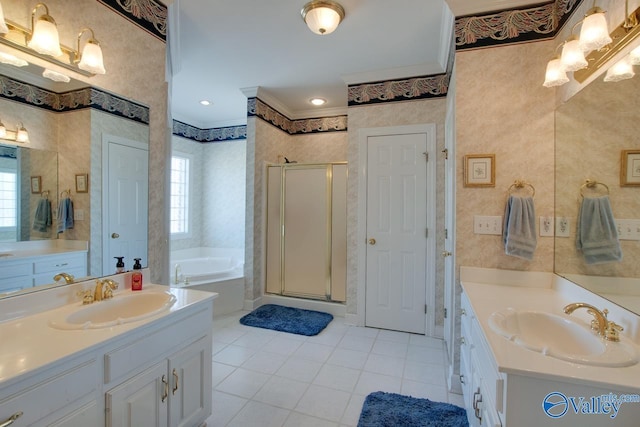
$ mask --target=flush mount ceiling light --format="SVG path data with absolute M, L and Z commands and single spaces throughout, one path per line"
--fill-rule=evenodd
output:
M 49 14 L 48 7 L 42 3 L 38 3 L 33 9 L 31 14 L 32 32 L 30 40 L 28 42 L 28 47 L 44 55 L 49 55 L 55 57 L 61 56 L 63 54 L 60 48 L 59 37 L 56 22 Z M 39 7 L 43 7 L 45 12 L 36 19 L 35 16 Z
M 301 11 L 302 18 L 312 32 L 321 35 L 326 35 L 333 32 L 344 18 L 345 12 L 341 4 L 328 0 L 326 1 L 311 1 L 304 6 Z
M 314 105 L 316 106 L 320 106 L 325 104 L 327 102 L 326 99 L 320 98 L 311 98 L 309 102 Z
M 204 106 L 208 106 L 211 105 L 211 102 L 207 100 L 202 100 L 201 99 L 200 104 Z

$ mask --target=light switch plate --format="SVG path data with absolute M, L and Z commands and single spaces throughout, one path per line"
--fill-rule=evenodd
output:
M 474 234 L 501 235 L 502 233 L 502 216 L 480 216 L 476 215 L 474 218 Z
M 74 210 L 74 220 L 79 221 L 83 221 L 84 219 L 84 210 L 82 209 L 78 209 Z

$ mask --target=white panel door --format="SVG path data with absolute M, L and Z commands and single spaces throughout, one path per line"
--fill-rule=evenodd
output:
M 427 192 L 426 171 L 427 134 L 414 134 L 375 136 L 368 137 L 367 152 L 367 228 L 365 325 L 367 326 L 424 334 L 426 327 L 425 315 L 426 297 L 426 267 L 427 239 L 426 196 Z
M 121 256 L 125 257 L 126 269 L 130 269 L 133 265 L 133 258 L 141 258 L 143 267 L 147 265 L 147 251 L 148 231 L 147 227 L 148 209 L 148 150 L 108 140 L 108 175 L 104 189 L 107 193 L 107 210 L 108 216 L 104 220 L 107 225 L 105 239 L 107 247 L 103 264 L 103 271 L 105 275 L 114 273 L 116 261 L 112 258 Z

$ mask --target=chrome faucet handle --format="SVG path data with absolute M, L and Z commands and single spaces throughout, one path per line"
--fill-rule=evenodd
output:
M 606 340 L 614 342 L 619 342 L 620 340 L 620 333 L 625 329 L 620 325 L 619 325 L 612 321 L 609 321 L 606 328 L 605 332 L 605 336 L 604 336 Z

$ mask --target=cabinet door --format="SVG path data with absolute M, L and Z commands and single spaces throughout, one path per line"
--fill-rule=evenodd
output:
M 170 390 L 170 405 L 169 409 L 170 425 L 174 427 L 200 425 L 211 413 L 211 396 L 209 392 L 212 388 L 212 354 L 210 341 L 204 337 L 176 354 L 169 359 L 169 368 L 171 389 Z
M 163 361 L 155 365 L 138 375 L 123 383 L 106 393 L 106 426 L 111 427 L 168 427 L 168 419 L 169 381 L 167 373 L 167 362 Z

